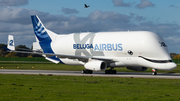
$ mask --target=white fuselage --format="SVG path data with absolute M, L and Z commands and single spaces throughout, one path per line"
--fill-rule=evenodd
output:
M 112 59 L 117 62 L 109 63 L 108 66 L 113 67 L 121 67 L 125 66 L 134 67 L 144 67 L 163 70 L 171 70 L 175 68 L 176 64 L 172 62 L 169 54 L 168 49 L 163 39 L 159 36 L 158 35 L 151 32 L 145 31 L 133 31 L 131 32 L 109 32 L 89 33 L 91 32 L 83 33 L 75 33 L 59 37 L 51 43 L 52 50 L 53 50 L 55 54 L 62 54 L 80 56 L 85 56 L 91 58 L 93 57 L 98 58 Z M 72 59 L 60 58 L 61 61 L 66 64 L 73 65 L 83 65 L 81 61 L 79 61 L 76 59 Z

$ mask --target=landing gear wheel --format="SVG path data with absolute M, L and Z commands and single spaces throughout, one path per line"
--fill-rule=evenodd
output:
M 92 70 L 88 73 L 92 74 L 94 72 Z
M 113 74 L 116 74 L 118 72 L 115 70 L 113 70 Z
M 152 75 L 157 75 L 157 72 L 153 72 Z

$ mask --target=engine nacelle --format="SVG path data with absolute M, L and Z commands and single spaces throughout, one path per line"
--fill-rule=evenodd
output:
M 146 71 L 147 69 L 147 67 L 125 67 L 128 69 L 136 71 Z
M 107 67 L 107 63 L 103 61 L 97 61 L 96 60 L 88 62 L 84 65 L 85 69 L 96 71 L 98 71 L 105 70 Z

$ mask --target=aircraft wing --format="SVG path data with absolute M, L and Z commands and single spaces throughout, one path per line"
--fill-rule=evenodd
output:
M 56 56 L 57 58 L 61 58 L 74 59 L 78 59 L 79 61 L 86 62 L 90 59 L 100 60 L 110 63 L 108 62 L 112 63 L 110 62 L 116 62 L 112 59 L 103 58 L 95 57 L 80 56 L 71 55 L 59 54 L 48 53 L 34 52 L 20 51 L 11 50 L 6 47 L 4 47 L 7 51 L 11 52 L 24 53 L 33 54 L 46 55 L 44 56 L 49 57 Z

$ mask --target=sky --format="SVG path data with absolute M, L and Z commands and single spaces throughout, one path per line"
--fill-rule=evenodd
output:
M 14 35 L 15 45 L 25 45 L 30 48 L 35 40 L 31 19 L 30 15 L 38 15 L 41 20 L 44 24 L 46 28 L 58 34 L 65 34 L 83 32 L 95 32 L 128 31 L 150 31 L 155 33 L 162 37 L 165 41 L 168 47 L 170 53 L 176 53 L 180 54 L 180 0 L 0 0 L 0 43 L 6 44 L 7 42 L 8 35 Z M 84 4 L 90 5 L 90 8 L 84 8 Z

